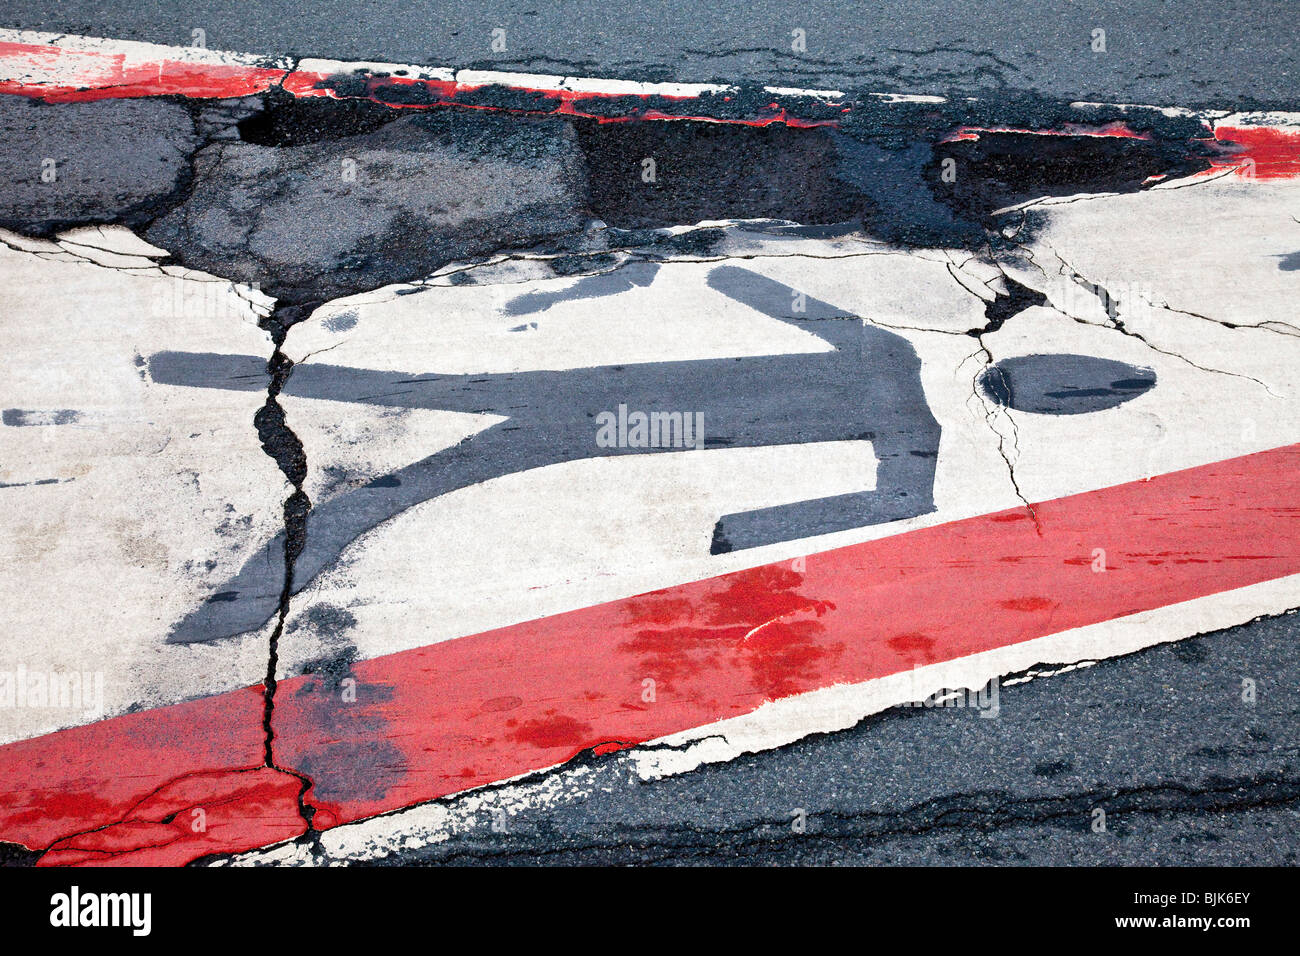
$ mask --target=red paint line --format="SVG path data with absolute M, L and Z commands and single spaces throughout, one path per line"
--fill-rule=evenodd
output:
M 183 865 L 201 856 L 231 852 L 233 848 L 250 849 L 291 839 L 306 833 L 306 823 L 296 804 L 304 783 L 293 775 L 262 767 L 187 775 L 169 782 L 135 805 L 119 822 L 58 840 L 38 862 L 39 866 L 80 866 Z
M 0 747 L 0 839 L 36 849 L 59 845 L 43 862 L 81 861 L 179 865 L 206 854 L 266 845 L 267 837 L 285 839 L 306 831 L 295 802 L 300 783 L 292 776 L 292 790 L 260 773 L 263 747 L 261 688 L 251 688 L 121 716 Z M 204 808 L 203 829 L 194 829 L 201 819 L 189 811 Z M 274 809 L 267 803 L 272 796 L 278 797 Z
M 358 663 L 353 668 L 355 701 L 324 677 L 308 675 L 280 682 L 274 716 L 277 763 L 314 781 L 306 797 L 319 830 L 557 765 L 585 751 L 607 752 L 752 711 L 765 702 L 842 683 L 856 683 L 1300 572 L 1300 444 L 1037 504 L 1039 534 L 1023 508 L 961 520 L 809 556 L 801 572 L 784 561 Z M 255 688 L 111 719 L 0 747 L 0 839 L 39 848 L 63 840 L 48 862 L 179 862 L 222 849 L 235 852 L 301 831 L 288 816 L 292 788 L 270 770 L 247 786 L 230 772 L 256 765 L 260 744 L 260 692 Z M 227 808 L 218 833 L 186 835 L 180 824 L 206 799 Z M 647 678 L 655 682 L 655 701 L 642 700 Z M 176 783 L 206 773 L 202 785 Z M 107 836 L 75 836 L 105 826 Z M 1093 571 L 1101 549 L 1107 571 Z
M 349 75 L 352 79 L 360 78 L 364 92 L 357 97 L 341 95 L 328 85 L 334 74 L 296 71 L 287 76 L 281 87 L 297 97 L 363 98 L 398 109 L 424 109 L 436 107 L 455 107 L 521 115 L 561 115 L 607 123 L 620 123 L 641 120 L 669 121 L 674 120 L 764 127 L 778 123 L 797 128 L 812 128 L 838 125 L 836 120 L 803 118 L 792 114 L 778 103 L 769 103 L 767 114 L 751 117 L 722 117 L 684 112 L 670 113 L 650 108 L 626 115 L 611 116 L 584 108 L 584 104 L 635 99 L 647 101 L 688 103 L 700 97 L 657 93 L 629 94 L 589 91 L 547 89 L 524 86 L 507 86 L 510 90 L 546 103 L 545 107 L 532 109 L 467 102 L 462 97 L 489 88 L 484 84 L 464 84 L 454 81 L 407 77 L 364 72 Z M 386 92 L 394 87 L 421 88 L 429 99 L 417 103 L 396 102 Z
M 42 44 L 0 42 L 0 71 L 10 76 L 28 74 L 68 77 L 62 81 L 0 79 L 0 93 L 26 96 L 50 102 L 77 102 L 116 98 L 178 95 L 196 98 L 228 98 L 265 92 L 276 86 L 295 96 L 344 98 L 326 85 L 335 74 L 232 64 L 211 64 L 163 57 L 155 61 L 130 60 L 122 53 L 68 49 Z M 365 92 L 358 96 L 396 108 L 421 109 L 454 106 L 530 115 L 565 115 L 605 122 L 624 122 L 634 119 L 681 120 L 760 126 L 782 123 L 799 128 L 834 125 L 834 121 L 799 118 L 773 102 L 770 114 L 744 118 L 681 114 L 649 110 L 635 116 L 608 116 L 584 109 L 582 104 L 623 99 L 637 99 L 686 103 L 699 97 L 656 93 L 626 94 L 513 86 L 507 88 L 547 104 L 535 110 L 470 103 L 460 98 L 487 88 L 484 84 L 461 84 L 455 81 L 360 72 L 346 74 L 350 80 L 361 80 Z M 420 89 L 426 98 L 418 103 L 394 102 L 384 91 L 402 88 Z
M 52 74 L 66 71 L 77 79 L 67 82 L 30 82 L 18 79 L 0 79 L 0 93 L 22 95 L 50 102 L 67 102 L 163 95 L 178 95 L 200 98 L 238 97 L 267 91 L 287 73 L 282 69 L 231 64 L 214 64 L 167 58 L 144 62 L 130 59 L 123 53 L 69 50 L 48 45 L 0 42 L 0 68 L 7 77 L 20 76 L 27 70 Z
M 1238 178 L 1275 180 L 1300 177 L 1300 129 L 1292 130 L 1273 127 L 1241 127 L 1217 126 L 1214 130 L 1215 139 L 1221 142 L 1239 145 L 1239 151 L 1230 156 L 1214 160 L 1212 172 L 1235 167 Z

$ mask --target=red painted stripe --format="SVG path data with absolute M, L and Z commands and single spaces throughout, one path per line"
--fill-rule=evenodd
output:
M 0 42 L 0 63 L 6 75 L 22 74 L 25 70 L 65 72 L 77 79 L 62 83 L 33 83 L 18 79 L 0 79 L 0 93 L 17 94 L 52 102 L 90 101 L 99 99 L 167 95 L 207 98 L 237 97 L 267 91 L 286 74 L 286 70 L 242 65 L 200 63 L 165 57 L 145 62 L 128 58 L 124 53 L 70 50 L 48 45 Z
M 36 849 L 58 844 L 41 862 L 133 863 L 178 866 L 205 854 L 257 847 L 301 834 L 306 828 L 296 805 L 301 783 L 290 775 L 261 769 L 263 745 L 261 688 L 253 688 L 135 713 L 0 747 L 0 839 Z
M 802 573 L 781 562 L 358 663 L 355 703 L 323 678 L 309 675 L 280 682 L 274 718 L 277 762 L 314 780 L 307 797 L 321 829 L 561 763 L 588 748 L 603 752 L 752 711 L 763 702 L 840 683 L 859 682 L 1300 572 L 1300 444 L 1038 504 L 1038 531 L 1022 509 L 961 520 L 810 556 Z M 118 826 L 86 857 L 87 838 L 71 841 L 50 862 L 101 862 L 128 848 L 132 862 L 179 862 L 221 849 L 238 850 L 302 830 L 289 816 L 291 788 L 271 777 L 246 787 L 229 772 L 258 764 L 261 700 L 256 688 L 144 712 L 0 747 L 0 839 L 36 847 L 110 823 Z M 204 799 L 232 807 L 216 837 L 179 832 Z M 177 783 L 198 773 L 212 784 L 191 792 Z M 656 681 L 656 701 L 641 700 L 646 678 Z M 1093 571 L 1096 549 L 1105 550 L 1106 573 Z
M 623 94 L 510 86 L 511 90 L 527 95 L 536 105 L 528 109 L 497 106 L 467 101 L 463 98 L 485 89 L 484 85 L 459 83 L 454 81 L 372 74 L 364 71 L 360 73 L 361 91 L 348 97 L 366 99 L 398 109 L 423 109 L 448 106 L 521 115 L 560 115 L 593 120 L 602 123 L 619 123 L 643 120 L 683 120 L 764 127 L 778 123 L 797 128 L 809 128 L 838 125 L 836 120 L 802 118 L 791 113 L 777 102 L 770 103 L 757 115 L 745 118 L 712 116 L 690 113 L 685 107 L 681 112 L 669 113 L 650 108 L 628 111 L 625 115 L 609 116 L 591 108 L 593 104 L 609 100 L 691 103 L 697 96 L 654 94 Z M 327 85 L 332 74 L 296 71 L 287 76 L 282 86 L 288 92 L 300 98 L 328 97 L 343 98 Z M 419 87 L 427 98 L 419 102 L 402 102 L 394 93 L 408 87 Z M 723 95 L 722 102 L 730 101 L 732 97 Z

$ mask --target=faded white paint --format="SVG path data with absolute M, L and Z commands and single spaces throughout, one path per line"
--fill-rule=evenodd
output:
M 0 671 L 103 674 L 103 713 L 60 707 L 0 708 L 0 743 L 20 739 L 123 712 L 256 684 L 266 672 L 266 634 L 208 646 L 173 647 L 163 643 L 173 623 L 207 597 L 280 529 L 285 482 L 258 442 L 251 420 L 265 393 L 170 388 L 151 383 L 141 362 L 154 351 L 171 348 L 270 355 L 270 343 L 249 303 L 226 283 L 185 281 L 153 269 L 124 271 L 95 264 L 94 247 L 32 242 L 0 232 L 0 282 L 6 297 L 0 340 L 6 357 L 0 383 L 0 408 L 30 411 L 35 425 L 0 425 L 0 593 L 3 597 Z M 99 248 L 143 251 L 123 229 L 97 229 Z M 78 231 L 82 244 L 94 237 Z

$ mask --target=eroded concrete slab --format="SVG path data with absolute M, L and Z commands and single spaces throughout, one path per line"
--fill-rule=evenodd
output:
M 92 222 L 121 222 L 139 225 L 147 221 L 190 181 L 190 156 L 200 142 L 191 113 L 180 104 L 158 100 L 113 100 L 91 103 L 48 104 L 24 97 L 0 96 L 0 140 L 22 144 L 22 149 L 6 149 L 0 159 L 8 186 L 0 203 L 0 225 L 43 233 Z
M 454 258 L 491 251 L 505 245 L 525 245 L 580 228 L 583 172 L 569 128 L 557 121 L 518 121 L 489 115 L 416 113 L 394 119 L 371 132 L 278 148 L 247 141 L 210 144 L 195 155 L 196 186 L 184 202 L 149 226 L 147 238 L 183 257 L 186 264 L 261 287 L 279 299 L 314 303 L 420 275 Z

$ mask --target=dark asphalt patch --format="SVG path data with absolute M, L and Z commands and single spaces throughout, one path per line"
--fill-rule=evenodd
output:
M 992 401 L 1015 410 L 1040 414 L 1073 415 L 1113 408 L 1142 394 L 1156 386 L 1155 370 L 1114 360 L 1079 354 L 1035 354 L 1004 359 L 990 366 L 980 374 L 979 385 L 984 394 Z
M 423 277 L 451 261 L 543 244 L 557 248 L 579 241 L 590 218 L 631 232 L 730 218 L 779 220 L 807 227 L 850 227 L 908 247 L 978 248 L 989 240 L 989 216 L 996 208 L 1045 195 L 1091 191 L 1132 192 L 1152 180 L 1204 169 L 1218 150 L 1195 120 L 1110 107 L 1083 107 L 1018 94 L 995 102 L 885 103 L 867 96 L 846 98 L 839 129 L 691 121 L 600 122 L 579 117 L 539 116 L 454 107 L 402 111 L 376 102 L 359 76 L 334 79 L 342 95 L 359 82 L 357 98 L 294 98 L 279 92 L 227 101 L 111 100 L 96 103 L 46 104 L 11 96 L 0 99 L 0 173 L 16 185 L 0 203 L 0 223 L 37 236 L 82 222 L 131 225 L 180 264 L 255 285 L 284 305 L 309 306 L 350 294 Z M 1129 122 L 1132 137 L 979 132 L 952 139 L 963 128 L 1056 130 Z M 771 96 L 750 88 L 719 99 L 717 112 L 745 115 Z M 617 118 L 630 119 L 645 103 L 636 98 L 614 97 L 604 104 Z M 42 182 L 42 153 L 49 153 L 59 170 L 57 181 Z M 507 96 L 503 87 L 471 91 L 482 102 Z M 289 324 L 282 313 L 268 323 L 278 335 Z M 690 239 L 707 252 L 707 234 Z
M 589 206 L 596 217 L 619 228 L 651 228 L 709 220 L 766 218 L 813 224 L 861 220 L 866 210 L 864 194 L 835 175 L 838 158 L 834 139 L 826 129 L 794 129 L 781 125 L 762 127 L 685 122 L 600 124 L 588 121 L 574 124 L 589 168 Z
M 311 134 L 306 143 L 291 138 L 289 123 L 277 123 L 272 112 L 255 118 L 258 137 L 295 145 L 271 146 L 253 142 L 217 143 L 197 151 L 195 185 L 186 199 L 147 228 L 144 236 L 189 266 L 243 282 L 259 283 L 264 292 L 290 304 L 316 303 L 427 275 L 446 262 L 575 232 L 584 225 L 582 161 L 567 125 L 560 121 L 455 111 L 409 113 L 376 126 L 361 116 L 363 132 L 335 139 L 320 139 L 318 128 L 296 120 L 291 129 L 298 136 L 306 124 Z M 294 104 L 283 106 L 298 120 L 304 110 Z M 337 118 L 338 107 L 331 105 L 322 115 Z
M 201 142 L 190 111 L 176 103 L 160 99 L 133 99 L 52 105 L 20 96 L 0 95 L 0 174 L 6 186 L 0 193 L 0 226 L 42 238 L 77 225 L 119 223 L 138 228 L 174 204 L 190 182 L 190 158 Z
M 1150 177 L 1181 178 L 1206 167 L 1196 154 L 1166 141 L 1119 136 L 1049 135 L 1027 132 L 980 132 L 977 139 L 956 140 L 938 145 L 927 181 L 943 184 L 942 169 L 944 160 L 952 159 L 953 182 L 943 190 L 945 203 L 984 217 L 996 210 L 1037 198 L 1093 193 L 1138 191 Z
M 266 107 L 238 123 L 238 138 L 244 142 L 262 146 L 282 147 L 297 146 L 371 133 L 399 117 L 400 112 L 368 100 L 358 99 L 303 99 L 276 91 L 265 95 Z

